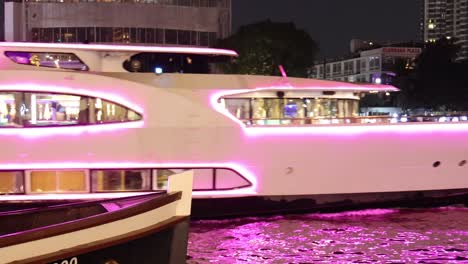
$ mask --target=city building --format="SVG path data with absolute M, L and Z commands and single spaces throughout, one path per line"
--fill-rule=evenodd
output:
M 310 73 L 310 78 L 334 80 L 349 82 L 388 84 L 392 82 L 392 78 L 396 75 L 396 70 L 400 67 L 404 67 L 408 68 L 412 67 L 414 59 L 422 52 L 421 45 L 410 43 L 405 44 L 381 45 L 369 41 L 351 40 L 351 54 L 345 57 L 334 59 L 329 59 L 317 62 L 313 66 Z
M 434 42 L 438 39 L 445 37 L 446 38 L 454 38 L 456 44 L 460 45 L 461 49 L 458 55 L 457 60 L 463 60 L 468 59 L 468 0 L 425 0 L 423 5 L 422 20 L 421 24 L 423 32 L 423 40 L 426 42 Z
M 5 40 L 11 41 L 53 42 L 74 43 L 124 43 L 181 45 L 200 46 L 212 46 L 218 38 L 227 37 L 231 32 L 231 0 L 21 0 L 5 0 Z

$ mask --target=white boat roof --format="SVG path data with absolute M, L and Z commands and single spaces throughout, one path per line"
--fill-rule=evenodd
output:
M 93 51 L 103 51 L 126 52 L 156 52 L 179 53 L 184 53 L 208 55 L 222 55 L 235 57 L 239 55 L 234 51 L 225 49 L 221 49 L 197 47 L 185 47 L 163 46 L 149 46 L 127 45 L 115 45 L 93 44 L 80 44 L 58 43 L 39 43 L 17 42 L 0 42 L 0 47 L 11 48 L 24 48 L 57 49 L 61 49 Z
M 150 84 L 154 81 L 155 75 L 151 74 L 130 73 L 123 69 L 121 64 L 123 59 L 117 55 L 117 60 L 104 56 L 93 57 L 94 55 L 111 52 L 116 54 L 123 53 L 133 54 L 143 52 L 193 54 L 236 57 L 239 55 L 235 51 L 223 49 L 205 48 L 200 47 L 158 46 L 118 45 L 88 44 L 50 43 L 4 42 L 0 42 L 0 51 L 58 52 L 76 53 L 87 65 L 94 74 L 111 75 L 115 75 L 122 78 Z M 384 85 L 364 84 L 302 78 L 270 76 L 248 75 L 232 75 L 210 74 L 210 82 L 200 81 L 201 75 L 197 74 L 183 74 L 185 78 L 180 78 L 181 74 L 174 74 L 166 73 L 155 78 L 162 79 L 168 78 L 172 81 L 167 82 L 180 87 L 188 87 L 204 89 L 217 88 L 226 89 L 232 87 L 236 83 L 242 83 L 242 87 L 251 91 L 270 90 L 283 90 L 308 91 L 312 90 L 325 91 L 376 92 L 386 92 L 399 91 L 399 89 L 390 85 Z M 0 53 L 0 66 L 6 70 L 28 70 L 32 69 L 42 71 L 57 70 L 54 68 L 41 68 L 18 64 L 13 62 Z

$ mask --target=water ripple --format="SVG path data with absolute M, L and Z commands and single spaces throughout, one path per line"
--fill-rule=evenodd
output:
M 368 210 L 331 214 L 316 214 L 250 218 L 209 221 L 195 221 L 191 223 L 187 263 L 295 263 L 405 263 L 468 263 L 468 208 L 445 207 L 426 210 Z

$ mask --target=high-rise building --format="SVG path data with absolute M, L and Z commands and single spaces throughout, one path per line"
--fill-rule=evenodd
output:
M 231 32 L 231 0 L 5 0 L 5 40 L 11 41 L 53 42 L 72 43 L 121 43 L 186 45 L 195 46 L 211 46 L 219 38 L 227 37 Z
M 422 18 L 423 37 L 425 42 L 434 42 L 438 39 L 445 37 L 455 39 L 455 43 L 461 46 L 461 49 L 457 59 L 460 60 L 468 59 L 468 0 L 425 0 L 424 3 L 423 20 Z

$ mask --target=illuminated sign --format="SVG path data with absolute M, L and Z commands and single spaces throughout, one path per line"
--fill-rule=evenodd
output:
M 383 48 L 383 53 L 390 53 L 402 55 L 419 55 L 417 54 L 421 53 L 421 48 L 405 47 L 387 47 Z

